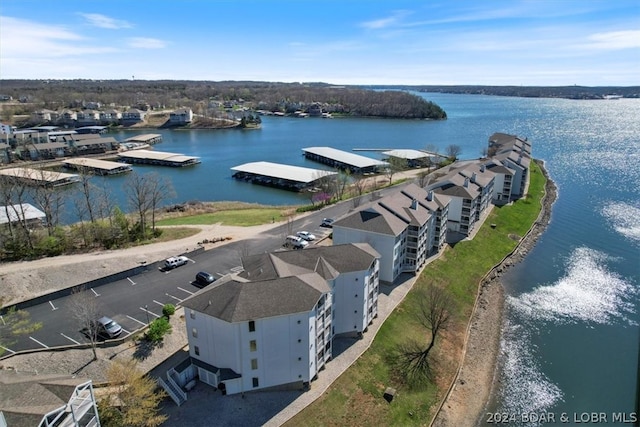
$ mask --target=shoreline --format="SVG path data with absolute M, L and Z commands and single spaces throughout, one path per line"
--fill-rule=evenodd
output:
M 505 307 L 505 294 L 501 276 L 512 266 L 521 262 L 536 244 L 550 222 L 552 205 L 557 199 L 557 187 L 548 174 L 543 161 L 537 161 L 546 180 L 545 192 L 540 213 L 528 232 L 521 240 L 517 247 L 497 265 L 485 275 L 479 286 L 478 292 L 472 313 L 469 319 L 462 358 L 456 375 L 430 425 L 439 427 L 452 426 L 475 426 L 481 423 L 484 411 L 496 394 L 497 376 L 499 367 L 498 362 L 501 341 Z

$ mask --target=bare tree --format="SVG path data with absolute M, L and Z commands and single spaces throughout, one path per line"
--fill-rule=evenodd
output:
M 152 208 L 153 203 L 152 198 L 152 188 L 149 184 L 148 175 L 142 175 L 132 171 L 124 185 L 124 190 L 130 205 L 137 214 L 140 228 L 139 233 L 140 237 L 144 238 L 146 235 L 147 219 L 149 212 Z
M 97 360 L 97 355 L 96 351 L 98 335 L 97 321 L 99 317 L 99 310 L 97 300 L 95 295 L 87 291 L 82 285 L 73 289 L 72 293 L 69 300 L 69 314 L 76 320 L 81 331 L 89 338 L 93 354 L 93 360 Z
M 150 195 L 151 208 L 152 222 L 151 226 L 153 232 L 155 232 L 156 216 L 156 211 L 164 200 L 168 199 L 175 196 L 175 191 L 170 181 L 160 175 L 156 172 L 147 173 L 147 179 Z
M 455 144 L 450 144 L 452 145 L 447 146 L 445 150 L 447 158 L 452 161 L 456 161 L 458 157 L 462 151 L 462 150 L 460 146 Z
M 65 197 L 62 191 L 55 187 L 48 185 L 40 184 L 32 187 L 31 192 L 33 200 L 46 215 L 46 225 L 49 236 L 51 236 L 59 223 L 60 212 L 64 204 Z
M 341 200 L 345 193 L 348 185 L 351 180 L 351 171 L 347 169 L 339 172 L 334 178 L 334 189 L 333 193 L 337 200 Z
M 86 211 L 89 217 L 90 223 L 94 224 L 96 219 L 94 213 L 94 209 L 95 203 L 92 196 L 94 192 L 94 187 L 91 183 L 90 180 L 93 175 L 92 171 L 90 169 L 83 166 L 78 167 L 79 172 L 82 194 L 86 207 Z
M 429 331 L 428 336 L 428 343 L 426 347 L 415 340 L 411 340 L 399 346 L 398 357 L 398 368 L 408 381 L 419 383 L 431 378 L 431 367 L 429 355 L 435 344 L 438 334 L 448 327 L 454 306 L 454 302 L 449 293 L 441 287 L 430 283 L 425 289 L 421 289 L 416 292 L 414 309 L 417 322 Z

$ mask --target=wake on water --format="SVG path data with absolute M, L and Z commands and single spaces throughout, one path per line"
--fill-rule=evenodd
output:
M 510 413 L 537 413 L 548 410 L 563 399 L 562 390 L 547 377 L 543 373 L 536 360 L 535 349 L 531 338 L 526 331 L 536 329 L 533 325 L 537 322 L 556 324 L 562 324 L 583 322 L 587 323 L 608 324 L 621 321 L 630 324 L 635 324 L 631 317 L 634 312 L 634 301 L 639 291 L 628 281 L 607 269 L 606 262 L 614 259 L 601 252 L 581 246 L 573 251 L 566 263 L 566 274 L 553 284 L 540 286 L 531 291 L 515 297 L 507 297 L 507 303 L 511 316 L 515 316 L 515 321 L 506 320 L 501 346 L 501 359 L 503 364 L 502 407 L 498 410 Z M 625 230 L 630 228 L 627 223 Z

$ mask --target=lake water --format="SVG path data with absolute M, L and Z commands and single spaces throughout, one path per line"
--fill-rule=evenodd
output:
M 225 130 L 161 131 L 165 141 L 154 149 L 202 157 L 202 165 L 181 169 L 134 166 L 137 171 L 154 170 L 171 179 L 178 195 L 171 202 L 194 200 L 234 200 L 283 205 L 309 202 L 306 196 L 232 180 L 230 168 L 245 162 L 262 160 L 318 168 L 324 167 L 303 158 L 301 148 L 312 146 L 328 146 L 345 150 L 356 148 L 424 148 L 431 144 L 442 151 L 451 143 L 462 147 L 461 159 L 478 158 L 492 133 L 503 132 L 527 137 L 532 143 L 533 157 L 543 159 L 560 192 L 548 228 L 526 260 L 504 276 L 508 296 L 498 385 L 490 410 L 506 412 L 520 421 L 529 414 L 551 413 L 560 422 L 561 414 L 566 414 L 571 425 L 586 413 L 604 413 L 610 426 L 615 416 L 629 416 L 635 410 L 640 338 L 640 277 L 640 100 L 588 101 L 437 94 L 422 94 L 445 109 L 450 119 L 435 122 L 373 119 L 305 119 L 264 117 L 261 130 Z M 118 189 L 126 177 L 107 177 L 108 182 L 122 202 Z M 113 135 L 119 140 L 132 135 L 133 131 L 121 131 Z M 532 425 L 538 423 L 512 422 L 508 425 Z M 361 153 L 377 158 L 376 153 Z

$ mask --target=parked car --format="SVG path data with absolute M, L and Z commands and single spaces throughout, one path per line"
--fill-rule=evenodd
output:
M 333 227 L 334 219 L 332 218 L 323 218 L 321 225 L 323 227 L 327 227 L 331 228 Z
M 295 249 L 301 249 L 305 248 L 308 244 L 309 243 L 305 240 L 297 236 L 296 236 L 291 235 L 286 237 L 286 245 Z
M 189 261 L 187 257 L 185 256 L 179 256 L 175 257 L 171 257 L 166 259 L 164 264 L 166 269 L 171 269 L 184 265 Z
M 307 241 L 312 241 L 316 239 L 316 236 L 313 234 L 307 231 L 300 231 L 296 233 L 297 236 Z
M 103 336 L 109 338 L 114 338 L 120 335 L 122 331 L 121 326 L 111 318 L 104 316 L 94 321 L 92 325 L 96 330 L 98 335 Z
M 216 279 L 213 275 L 207 272 L 203 271 L 200 272 L 196 274 L 195 281 L 196 283 L 204 287 L 214 282 Z

